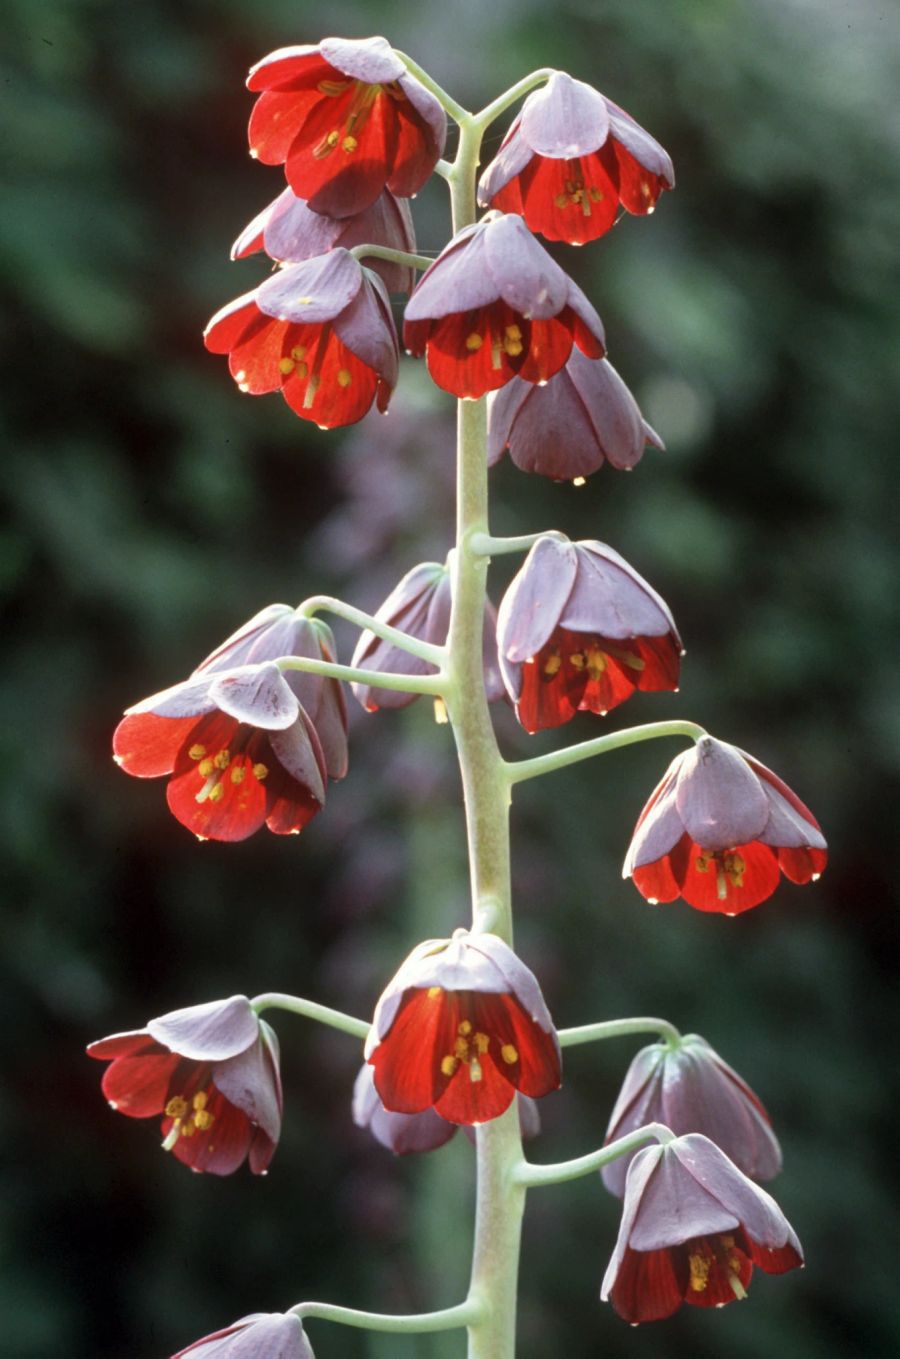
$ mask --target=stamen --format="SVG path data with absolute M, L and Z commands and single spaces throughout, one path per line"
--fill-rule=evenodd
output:
M 441 1062 L 441 1070 L 442 1074 L 449 1077 L 455 1073 L 459 1065 L 459 1060 L 452 1055 L 446 1055 Z
M 697 1292 L 703 1292 L 707 1287 L 710 1268 L 710 1260 L 700 1253 L 689 1254 L 690 1286 L 691 1290 Z
M 291 350 L 291 358 L 298 362 L 304 359 L 306 355 L 306 346 L 299 345 L 293 347 Z
M 252 773 L 257 780 L 261 782 L 267 777 L 269 771 L 267 765 L 260 763 L 255 763 L 252 767 Z
M 353 153 L 358 147 L 358 142 L 356 138 L 348 135 L 344 139 L 342 143 L 342 149 L 347 153 Z
M 747 1296 L 747 1292 L 737 1275 L 729 1274 L 728 1282 L 737 1299 L 740 1300 L 745 1300 Z
M 466 347 L 470 352 L 474 352 L 480 349 L 483 343 L 483 338 L 478 332 L 472 332 L 467 337 L 465 343 Z
M 208 794 L 209 800 L 216 803 L 221 801 L 224 796 L 224 785 L 219 781 L 211 788 Z
M 288 357 L 284 357 L 279 360 L 279 370 L 283 376 L 288 376 L 294 371 L 295 365 L 294 360 Z
M 483 1077 L 483 1071 L 481 1066 L 476 1058 L 472 1058 L 469 1064 L 469 1075 L 470 1079 L 473 1083 L 481 1081 Z
M 501 1048 L 501 1058 L 507 1064 L 511 1065 L 518 1061 L 518 1053 L 516 1048 L 510 1044 L 504 1044 Z
M 210 758 L 206 758 L 201 760 L 198 766 L 198 771 L 202 777 L 207 778 L 212 774 L 215 768 L 214 761 Z
M 231 762 L 231 757 L 229 749 L 223 748 L 214 758 L 213 762 L 215 767 L 220 770 L 225 770 Z
M 342 368 L 338 371 L 337 378 L 338 385 L 343 388 L 347 388 L 351 384 L 352 376 L 349 370 L 345 368 Z
M 458 1027 L 458 1034 L 465 1036 L 471 1032 L 472 1026 L 468 1019 L 460 1023 Z
M 201 744 L 194 744 L 189 749 L 188 754 L 190 759 L 198 761 L 206 754 L 206 747 Z
M 182 1119 L 188 1110 L 188 1105 L 186 1100 L 180 1096 L 173 1096 L 167 1103 L 164 1111 L 166 1116 L 175 1119 Z
M 442 988 L 438 986 L 433 986 L 428 989 L 427 994 L 428 998 L 432 999 L 436 998 L 442 994 Z
M 554 649 L 545 661 L 543 668 L 543 673 L 549 677 L 555 676 L 561 668 L 562 664 L 562 660 L 558 650 Z
M 180 1120 L 176 1120 L 169 1132 L 161 1144 L 163 1150 L 168 1151 L 172 1150 L 181 1134 Z
M 490 1043 L 490 1039 L 488 1035 L 481 1032 L 476 1032 L 474 1036 L 474 1044 L 479 1054 L 484 1055 L 488 1051 Z
M 235 784 L 240 784 L 244 779 L 246 774 L 246 770 L 244 766 L 236 764 L 230 773 L 231 782 Z

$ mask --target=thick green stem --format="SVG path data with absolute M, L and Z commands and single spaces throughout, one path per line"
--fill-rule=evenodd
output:
M 444 660 L 445 649 L 411 636 L 336 598 L 321 595 L 308 598 L 297 609 L 305 617 L 312 618 L 316 613 L 327 612 L 377 636 L 406 652 L 440 667 Z
M 561 1047 L 567 1047 L 619 1037 L 647 1033 L 656 1033 L 671 1047 L 677 1047 L 681 1041 L 681 1035 L 677 1028 L 667 1021 L 652 1017 L 640 1017 L 635 1018 L 607 1021 L 560 1030 L 558 1036 Z
M 355 1328 L 401 1334 L 418 1334 L 464 1328 L 479 1319 L 483 1310 L 478 1301 L 470 1297 L 462 1304 L 435 1312 L 406 1315 L 392 1315 L 362 1311 L 320 1302 L 304 1302 L 296 1305 L 288 1310 L 303 1321 L 309 1318 L 327 1320 Z
M 431 676 L 398 674 L 365 669 L 304 657 L 290 656 L 278 658 L 275 663 L 282 670 L 296 670 L 385 689 L 437 696 L 442 696 L 447 680 L 443 673 Z
M 281 1009 L 327 1025 L 348 1034 L 366 1040 L 370 1026 L 368 1021 L 361 1020 L 337 1010 L 303 998 L 281 993 L 264 993 L 251 1000 L 252 1009 L 258 1014 L 267 1009 L 274 1008 Z
M 512 1173 L 515 1182 L 527 1188 L 561 1183 L 595 1172 L 607 1164 L 651 1141 L 665 1144 L 673 1140 L 675 1135 L 663 1124 L 651 1123 L 618 1139 L 606 1146 L 584 1156 L 567 1161 L 548 1165 L 535 1165 L 522 1160 Z
M 432 93 L 451 118 L 458 123 L 462 123 L 470 119 L 471 115 L 417 63 L 405 53 L 394 49 L 394 53 L 406 66 L 409 72 L 418 79 L 421 84 Z
M 544 774 L 551 773 L 588 758 L 607 753 L 632 744 L 667 736 L 686 736 L 696 741 L 707 734 L 703 727 L 689 721 L 673 720 L 646 724 L 630 728 L 530 759 L 504 764 L 506 775 L 510 785 Z

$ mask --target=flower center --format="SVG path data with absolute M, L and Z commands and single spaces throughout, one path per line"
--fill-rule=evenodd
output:
M 224 747 L 213 755 L 209 754 L 205 745 L 198 743 L 188 748 L 188 757 L 197 763 L 197 772 L 204 781 L 194 799 L 200 804 L 207 800 L 215 803 L 221 802 L 225 795 L 228 781 L 235 786 L 243 782 L 248 772 L 259 782 L 263 781 L 270 771 L 264 763 L 256 762 L 249 765 L 242 758 L 243 748 L 251 734 L 249 730 L 246 734 L 238 737 L 233 749 Z
M 497 1039 L 481 1031 L 473 1031 L 473 1026 L 470 1021 L 464 1020 L 457 1026 L 457 1033 L 452 1052 L 448 1053 L 442 1058 L 440 1066 L 442 1074 L 449 1077 L 454 1076 L 461 1064 L 467 1065 L 470 1079 L 474 1083 L 483 1079 L 483 1070 L 480 1059 L 488 1053 L 492 1041 L 499 1043 Z M 504 1043 L 499 1045 L 500 1057 L 505 1064 L 511 1065 L 518 1061 L 518 1051 L 512 1044 Z
M 688 1287 L 691 1292 L 702 1293 L 708 1288 L 711 1273 L 715 1279 L 715 1275 L 724 1271 L 728 1283 L 738 1300 L 744 1299 L 747 1295 L 741 1280 L 742 1260 L 737 1251 L 734 1235 L 719 1235 L 708 1239 L 702 1238 L 689 1243 L 688 1257 L 689 1275 Z
M 165 1107 L 165 1116 L 173 1120 L 172 1125 L 162 1144 L 164 1150 L 169 1151 L 174 1147 L 180 1137 L 190 1138 L 196 1134 L 208 1131 L 215 1121 L 215 1117 L 207 1108 L 209 1096 L 207 1091 L 199 1090 L 190 1099 L 184 1095 L 177 1095 L 170 1098 Z
M 313 154 L 319 160 L 329 155 L 339 147 L 346 155 L 352 155 L 359 148 L 359 135 L 369 118 L 378 98 L 383 94 L 397 101 L 405 100 L 405 93 L 395 84 L 385 86 L 350 80 L 342 81 L 326 81 L 319 82 L 318 90 L 329 98 L 344 97 L 345 113 L 342 122 L 326 134 L 314 149 Z M 351 89 L 352 95 L 346 98 Z
M 702 850 L 696 860 L 697 872 L 705 873 L 714 868 L 716 875 L 718 900 L 727 900 L 729 888 L 742 888 L 744 884 L 744 875 L 747 867 L 744 859 L 736 850 L 724 851 L 710 851 Z
M 594 185 L 589 186 L 585 185 L 579 161 L 570 161 L 565 164 L 568 176 L 564 182 L 564 190 L 555 196 L 555 205 L 561 210 L 570 207 L 579 207 L 585 217 L 590 217 L 592 210 L 591 204 L 601 202 L 604 196 L 603 192 Z

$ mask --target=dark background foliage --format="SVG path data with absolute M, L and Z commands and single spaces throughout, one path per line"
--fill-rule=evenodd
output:
M 209 314 L 262 277 L 260 263 L 228 264 L 227 244 L 282 182 L 245 156 L 246 66 L 281 44 L 382 31 L 473 107 L 538 65 L 563 66 L 623 104 L 673 152 L 680 182 L 652 220 L 627 219 L 591 250 L 557 252 L 593 296 L 606 322 L 613 359 L 669 445 L 626 478 L 605 469 L 580 490 L 527 478 L 505 465 L 493 475 L 497 532 L 553 526 L 611 541 L 670 600 L 688 645 L 682 694 L 634 699 L 609 725 L 677 714 L 694 717 L 776 767 L 816 809 L 832 842 L 832 866 L 817 888 L 782 887 L 771 902 L 735 921 L 644 903 L 618 873 L 635 814 L 676 748 L 654 743 L 522 788 L 513 817 L 519 943 L 561 1024 L 649 1011 L 703 1034 L 761 1091 L 784 1142 L 785 1170 L 775 1189 L 808 1249 L 805 1274 L 755 1281 L 749 1304 L 630 1331 L 595 1296 L 617 1227 L 617 1206 L 594 1181 L 533 1193 L 525 1234 L 520 1354 L 711 1359 L 777 1353 L 804 1359 L 876 1359 L 898 1353 L 895 1076 L 896 832 L 900 738 L 895 520 L 898 183 L 898 16 L 884 0 L 591 0 L 396 4 L 213 0 L 5 0 L 3 211 L 0 217 L 5 525 L 0 540 L 4 616 L 4 924 L 0 1348 L 12 1359 L 153 1359 L 240 1315 L 314 1297 L 388 1310 L 449 1305 L 465 1286 L 471 1217 L 471 1151 L 462 1137 L 420 1163 L 396 1162 L 350 1125 L 347 1102 L 359 1055 L 353 1041 L 282 1016 L 288 1122 L 268 1179 L 195 1177 L 159 1152 L 155 1128 L 119 1119 L 103 1104 L 84 1042 L 168 1009 L 239 991 L 290 989 L 366 1015 L 395 964 L 415 939 L 465 922 L 464 844 L 449 735 L 421 702 L 402 716 L 354 714 L 352 772 L 299 842 L 261 834 L 242 846 L 196 845 L 165 811 L 162 784 L 126 780 L 109 761 L 109 734 L 122 706 L 183 676 L 213 644 L 264 603 L 330 589 L 371 608 L 412 563 L 445 554 L 451 531 L 452 407 L 410 362 L 390 414 L 327 436 L 299 423 L 279 399 L 244 400 L 198 338 Z M 571 1052 L 564 1091 L 547 1102 L 538 1159 L 559 1159 L 598 1144 L 634 1040 Z M 316 1324 L 319 1359 L 455 1359 L 461 1338 L 388 1339 Z M 436 251 L 447 235 L 441 184 L 417 203 L 421 247 Z M 556 737 L 525 738 L 502 712 L 501 742 L 513 754 L 552 747 Z M 569 741 L 599 730 L 587 717 L 559 735 Z

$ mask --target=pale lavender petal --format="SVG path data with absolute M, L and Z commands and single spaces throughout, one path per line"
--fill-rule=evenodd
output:
M 623 640 L 636 637 L 663 636 L 675 632 L 674 621 L 667 607 L 655 590 L 617 553 L 598 541 L 574 543 L 577 562 L 575 580 L 559 620 L 560 625 L 575 632 L 594 633 L 606 638 Z
M 524 104 L 521 115 L 521 132 L 524 139 L 536 153 L 542 156 L 559 159 L 573 158 L 594 152 L 606 141 L 609 131 L 609 115 L 605 99 L 593 88 L 563 72 L 555 72 L 545 86 L 529 95 Z
M 259 728 L 275 731 L 287 728 L 296 721 L 299 710 L 298 701 L 278 667 L 270 662 L 256 666 L 247 666 L 217 674 L 209 685 L 209 696 L 218 708 L 237 720 Z
M 375 36 L 367 39 L 324 38 L 318 45 L 319 52 L 330 64 L 347 76 L 368 84 L 391 84 L 407 74 L 406 67 L 384 37 Z
M 542 537 L 532 547 L 524 564 L 504 595 L 498 614 L 498 647 L 501 658 L 514 662 L 527 662 L 544 646 L 558 625 L 576 577 L 578 559 L 573 544 Z
M 259 1021 L 247 998 L 238 994 L 228 999 L 185 1008 L 168 1013 L 149 1022 L 146 1029 L 152 1038 L 174 1053 L 192 1060 L 216 1062 L 231 1058 L 244 1051 L 259 1038 Z
M 335 320 L 351 303 L 363 286 L 363 268 L 349 252 L 340 247 L 327 253 L 277 271 L 260 286 L 254 295 L 259 310 L 270 317 L 302 324 L 319 324 Z
M 523 219 L 516 214 L 505 214 L 488 222 L 484 230 L 485 262 L 495 285 L 495 296 L 499 296 L 514 310 L 528 319 L 546 319 L 557 315 L 567 304 L 572 304 L 571 292 L 574 286 L 563 271 L 529 231 Z
M 731 1230 L 739 1226 L 741 1218 L 713 1192 L 707 1189 L 682 1162 L 675 1150 L 685 1138 L 664 1146 L 658 1167 L 643 1191 L 628 1243 L 632 1249 L 645 1252 L 663 1249 L 697 1238 Z
M 684 826 L 694 841 L 703 848 L 714 852 L 749 843 L 761 836 L 769 817 L 769 804 L 758 779 L 734 747 L 708 736 L 704 736 L 683 755 L 676 788 L 676 804 Z

